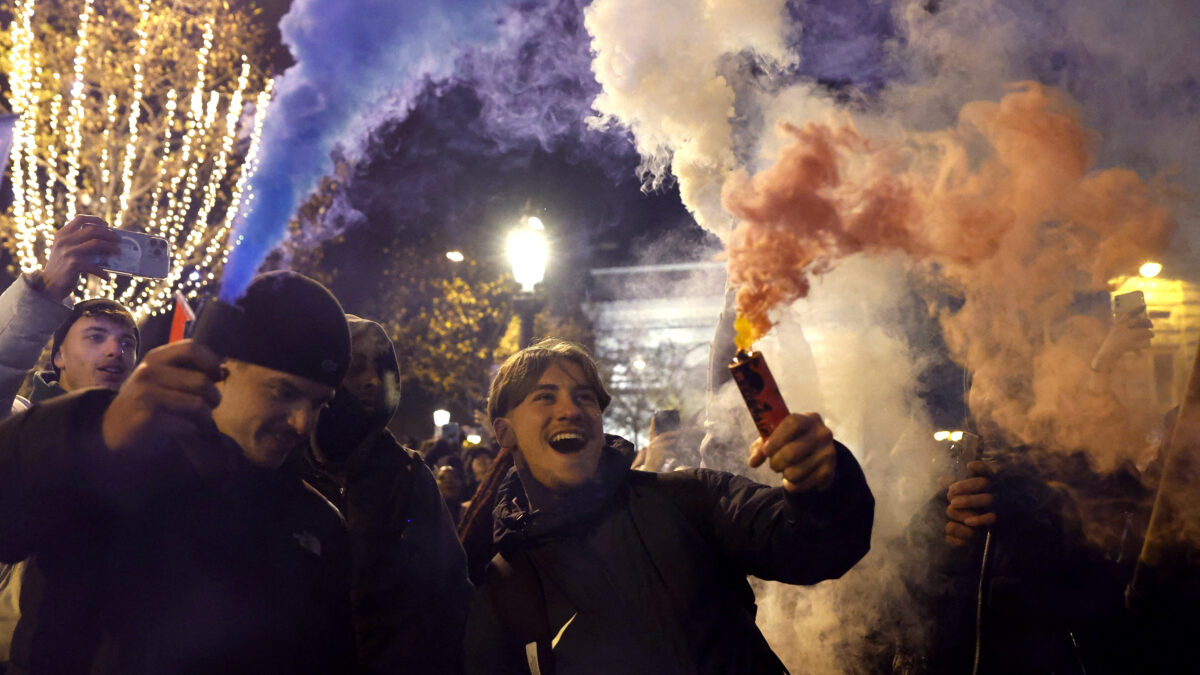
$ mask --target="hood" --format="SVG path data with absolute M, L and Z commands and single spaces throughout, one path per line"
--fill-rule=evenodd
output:
M 398 409 L 400 398 L 400 370 L 392 342 L 378 323 L 348 314 L 346 316 L 351 335 L 352 361 L 361 358 L 374 361 L 381 375 L 384 404 L 373 413 L 369 413 L 343 385 L 338 388 L 334 398 L 320 416 L 312 443 L 323 457 L 332 461 L 343 461 L 365 441 L 383 431 Z
M 494 511 L 494 540 L 500 553 L 505 553 L 559 537 L 565 531 L 588 521 L 601 513 L 613 500 L 614 495 L 625 485 L 632 462 L 634 451 L 632 444 L 618 436 L 606 435 L 606 444 L 602 452 L 595 480 L 559 500 L 550 508 L 532 509 L 517 467 L 510 470 L 498 491 L 497 505 Z
M 373 321 L 347 314 L 352 343 L 352 357 L 361 357 L 375 361 L 382 377 L 385 396 L 381 420 L 376 420 L 381 428 L 387 424 L 398 409 L 400 400 L 400 369 L 393 344 L 381 325 Z

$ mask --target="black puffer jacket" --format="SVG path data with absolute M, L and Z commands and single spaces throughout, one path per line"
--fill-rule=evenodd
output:
M 0 424 L 0 561 L 12 562 L 33 556 L 26 572 L 39 578 L 22 589 L 22 617 L 14 637 L 12 673 L 111 673 L 125 675 L 173 673 L 343 673 L 352 663 L 348 578 L 349 554 L 345 526 L 333 506 L 293 476 L 249 465 L 233 440 L 218 435 L 187 449 L 187 456 L 204 457 L 203 468 L 185 459 L 183 447 L 165 447 L 150 456 L 134 458 L 110 454 L 100 438 L 100 421 L 115 392 L 94 388 L 54 398 Z
M 754 624 L 755 604 L 746 575 L 798 584 L 811 584 L 842 575 L 868 551 L 875 503 L 855 459 L 840 445 L 836 483 L 823 494 L 798 497 L 735 475 L 703 469 L 657 474 L 629 470 L 629 461 L 614 445 L 625 442 L 610 436 L 597 481 L 551 510 L 532 510 L 515 469 L 507 478 L 496 513 L 498 556 L 473 601 L 467 640 L 467 669 L 473 673 L 529 673 L 525 644 L 536 640 L 543 674 L 549 657 L 555 673 L 778 673 L 786 671 Z
M 294 457 L 289 466 L 342 510 L 348 523 L 352 550 L 352 591 L 355 631 L 360 667 L 366 673 L 411 673 L 450 674 L 461 671 L 461 644 L 471 586 L 467 578 L 466 560 L 452 521 L 432 475 L 418 454 L 400 445 L 385 427 L 399 404 L 399 367 L 390 341 L 379 324 L 348 315 L 355 359 L 370 359 L 380 368 L 384 404 L 371 416 L 346 389 L 339 389 L 329 408 L 322 413 L 310 448 Z
M 992 486 L 998 523 L 991 528 L 982 625 L 977 637 L 976 625 L 985 536 L 981 531 L 968 546 L 951 548 L 944 541 L 947 502 L 944 489 L 917 514 L 905 534 L 910 554 L 901 568 L 902 578 L 924 619 L 926 632 L 918 641 L 907 635 L 899 640 L 912 673 L 972 672 L 977 638 L 980 644 L 979 673 L 987 675 L 1112 674 L 1157 672 L 1143 658 L 1144 627 L 1125 609 L 1124 592 L 1140 550 L 1140 542 L 1153 496 L 1132 476 L 1121 471 L 1102 478 L 1085 467 L 1051 473 L 1072 483 L 1049 480 L 1031 465 L 1008 460 L 1000 464 Z M 1083 529 L 1085 519 L 1096 529 L 1090 540 Z

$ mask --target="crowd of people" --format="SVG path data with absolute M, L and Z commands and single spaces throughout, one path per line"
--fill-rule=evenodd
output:
M 392 343 L 378 322 L 345 313 L 336 298 L 317 282 L 289 271 L 260 274 L 236 302 L 241 314 L 225 354 L 189 338 L 146 350 L 130 311 L 110 299 L 71 302 L 68 295 L 116 240 L 102 220 L 81 215 L 60 229 L 43 271 L 21 275 L 0 297 L 0 393 L 6 397 L 0 438 L 0 670 L 10 675 L 53 673 L 781 673 L 787 671 L 755 623 L 757 604 L 747 576 L 799 585 L 837 583 L 870 549 L 875 503 L 859 463 L 816 413 L 795 413 L 739 451 L 747 464 L 771 469 L 771 485 L 703 467 L 687 434 L 658 427 L 644 449 L 604 432 L 603 413 L 612 400 L 593 359 L 582 346 L 550 337 L 521 350 L 501 364 L 477 421 L 480 441 L 466 444 L 462 428 L 447 424 L 417 450 L 397 440 L 386 427 L 400 404 L 400 368 Z M 1184 672 L 1165 639 L 1184 639 L 1198 623 L 1188 614 L 1128 610 L 1123 595 L 1153 495 L 1139 473 L 1096 475 L 1083 457 L 1049 470 L 1017 462 L 973 461 L 913 522 L 901 546 L 930 552 L 903 580 L 932 623 L 920 640 L 894 633 L 886 611 L 872 620 L 881 645 L 878 672 L 979 673 Z M 1082 499 L 1105 500 L 1125 528 L 1111 547 L 1097 546 L 1069 516 Z M 1137 347 L 1149 325 L 1122 325 L 1128 348 Z M 1197 598 L 1186 580 L 1167 587 L 1174 598 Z M 36 369 L 47 342 L 50 361 Z M 30 395 L 17 396 L 30 376 Z

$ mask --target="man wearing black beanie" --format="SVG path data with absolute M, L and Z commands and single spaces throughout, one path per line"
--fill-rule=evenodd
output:
M 150 351 L 119 392 L 93 389 L 58 397 L 0 424 L 0 562 L 28 558 L 45 578 L 36 611 L 24 613 L 13 640 L 14 673 L 338 673 L 352 670 L 353 638 L 350 620 L 348 546 L 344 522 L 332 506 L 291 474 L 276 470 L 307 439 L 323 406 L 331 399 L 350 362 L 350 338 L 341 306 L 323 286 L 298 274 L 283 272 L 258 276 L 236 305 L 243 310 L 228 357 L 223 359 L 203 345 L 188 339 Z

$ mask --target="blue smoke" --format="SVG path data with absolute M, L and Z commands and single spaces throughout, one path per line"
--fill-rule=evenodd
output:
M 888 0 L 790 0 L 787 4 L 787 13 L 791 24 L 787 40 L 800 57 L 793 74 L 835 87 L 852 86 L 866 92 L 873 92 L 902 74 L 901 67 L 890 57 L 889 48 L 897 38 L 898 30 L 894 20 L 892 3 Z
M 231 236 L 244 238 L 231 254 L 222 281 L 221 299 L 231 302 L 240 296 L 270 250 L 281 241 L 297 205 L 331 168 L 330 152 L 354 140 L 356 127 L 385 93 L 406 89 L 423 77 L 436 77 L 449 70 L 461 46 L 489 41 L 495 33 L 495 20 L 490 0 L 296 0 L 280 25 L 282 36 L 296 62 L 277 82 L 277 92 L 263 129 L 261 164 L 252 182 L 254 200 L 251 210 Z

